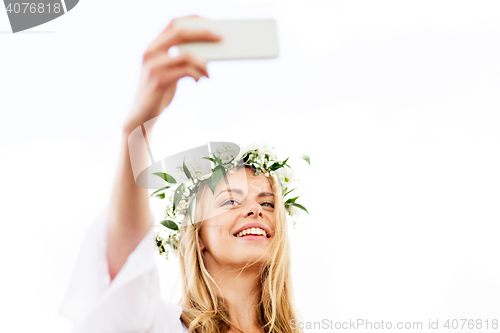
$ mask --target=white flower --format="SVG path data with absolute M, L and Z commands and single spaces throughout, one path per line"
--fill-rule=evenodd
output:
M 283 180 L 286 185 L 285 187 L 293 188 L 297 186 L 300 182 L 300 180 L 296 177 L 296 173 L 294 170 L 287 167 L 282 168 L 278 169 L 278 172 L 282 170 L 281 175 L 283 178 Z
M 295 217 L 302 215 L 302 211 L 301 209 L 294 206 L 290 206 L 288 210 L 289 210 L 290 214 L 290 216 Z
M 169 252 L 170 251 L 176 255 L 179 243 L 179 241 L 178 234 L 171 234 L 166 241 L 166 244 L 168 244 L 170 248 Z
M 268 153 L 270 158 L 270 160 L 275 160 L 273 161 L 277 160 L 277 155 L 273 152 L 275 151 L 270 150 Z
M 176 209 L 178 212 L 182 212 L 182 211 L 187 209 L 188 203 L 187 205 L 187 200 L 181 200 L 177 206 Z
M 226 163 L 230 161 L 231 159 L 231 155 L 226 152 L 225 152 L 220 155 L 220 159 L 222 160 L 222 163 Z
M 246 146 L 246 147 L 241 150 L 243 153 L 248 152 L 248 151 L 257 149 L 257 153 L 258 158 L 263 159 L 268 149 L 266 143 L 261 141 L 262 142 L 255 142 Z M 249 157 L 251 160 L 253 156 L 251 155 Z
M 284 169 L 286 168 L 285 166 L 285 168 L 281 168 L 275 171 L 276 175 L 276 177 L 282 188 L 284 189 L 288 187 L 287 183 L 285 181 Z

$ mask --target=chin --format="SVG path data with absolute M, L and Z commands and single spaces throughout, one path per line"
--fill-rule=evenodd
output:
M 251 265 L 254 267 L 259 267 L 266 266 L 270 264 L 270 258 L 263 253 L 257 253 L 249 254 L 247 251 L 246 255 L 242 256 L 233 256 L 232 258 L 234 263 L 235 263 L 239 266 Z

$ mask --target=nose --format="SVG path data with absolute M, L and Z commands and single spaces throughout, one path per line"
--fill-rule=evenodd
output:
M 244 214 L 245 217 L 263 217 L 262 212 L 262 206 L 255 202 L 250 204 L 249 205 Z

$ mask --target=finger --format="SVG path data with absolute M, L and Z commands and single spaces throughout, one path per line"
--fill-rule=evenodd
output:
M 172 19 L 169 23 L 164 29 L 161 33 L 160 35 L 170 30 L 174 29 L 174 25 L 176 21 L 180 19 L 191 18 L 203 18 L 197 15 L 187 15 L 189 16 L 185 16 L 177 18 Z
M 158 39 L 154 41 L 148 49 L 148 51 L 152 53 L 163 52 L 168 52 L 170 47 L 184 43 L 197 42 L 217 42 L 221 40 L 221 37 L 207 30 L 189 29 L 174 29 L 172 30 L 167 30 L 164 34 L 160 35 Z
M 206 76 L 208 77 L 208 73 L 206 63 L 188 53 L 185 53 L 173 58 L 167 55 L 163 54 L 156 57 L 150 60 L 150 65 L 149 63 L 150 68 L 154 69 L 158 68 L 164 70 L 170 69 L 174 67 L 185 66 L 189 65 L 194 66 Z
M 168 29 L 170 29 L 174 28 L 174 23 L 180 19 L 191 18 L 203 18 L 197 15 L 191 15 L 187 16 L 181 17 L 179 18 L 175 18 L 171 20 L 167 26 L 164 31 Z
M 164 75 L 160 79 L 161 84 L 165 86 L 165 87 L 177 81 L 181 78 L 186 77 L 191 77 L 198 81 L 204 74 L 195 67 L 193 66 L 189 66 L 185 67 L 180 67 L 174 68 L 168 71 L 164 72 Z

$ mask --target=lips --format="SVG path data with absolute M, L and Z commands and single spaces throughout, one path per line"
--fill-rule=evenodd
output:
M 247 235 L 245 236 L 239 237 L 235 237 L 239 240 L 248 241 L 264 242 L 268 241 L 269 238 L 265 238 L 264 236 L 260 235 Z
M 248 223 L 239 228 L 233 235 L 233 236 L 238 238 L 253 239 L 266 239 L 271 237 L 269 228 L 266 226 L 260 223 Z

